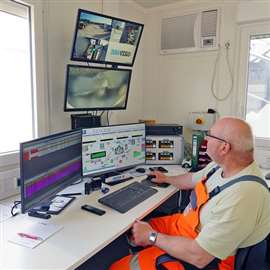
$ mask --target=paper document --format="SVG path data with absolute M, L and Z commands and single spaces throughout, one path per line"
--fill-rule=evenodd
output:
M 38 245 L 44 241 L 52 235 L 64 227 L 62 226 L 48 223 L 44 222 L 29 222 L 29 223 L 22 227 L 17 231 L 15 235 L 11 236 L 9 240 L 8 241 L 25 247 L 32 248 L 36 247 Z

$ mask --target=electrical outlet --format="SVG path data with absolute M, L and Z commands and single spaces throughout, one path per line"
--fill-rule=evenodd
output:
M 20 178 L 18 177 L 19 178 L 16 177 L 15 179 L 16 183 L 16 187 L 20 187 L 21 185 Z

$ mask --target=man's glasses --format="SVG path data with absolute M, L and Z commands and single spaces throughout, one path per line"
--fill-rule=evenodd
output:
M 213 135 L 211 135 L 209 131 L 206 133 L 206 137 L 209 137 L 223 142 L 228 143 L 227 141 L 223 139 Z

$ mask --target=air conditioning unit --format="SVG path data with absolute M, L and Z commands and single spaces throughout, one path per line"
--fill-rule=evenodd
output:
M 163 18 L 161 22 L 161 54 L 173 54 L 177 53 L 197 51 L 206 50 L 214 50 L 218 48 L 218 40 L 219 18 L 220 9 L 212 9 L 210 10 L 203 10 L 167 18 Z

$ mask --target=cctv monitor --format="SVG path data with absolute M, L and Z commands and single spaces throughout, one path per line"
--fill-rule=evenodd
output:
M 84 129 L 82 131 L 82 175 L 95 176 L 117 171 L 120 171 L 134 167 L 138 165 L 145 164 L 145 123 L 140 123 L 136 124 L 130 124 Z
M 23 214 L 27 211 L 44 203 L 48 203 L 55 195 L 57 193 L 81 177 L 81 130 L 73 130 L 41 138 L 26 142 L 20 144 L 20 163 L 21 203 L 22 205 L 21 210 Z
M 97 13 L 90 11 L 79 9 L 78 12 L 74 38 L 71 57 L 71 60 L 78 61 L 91 62 L 116 65 L 133 66 L 143 30 L 143 24 Z
M 85 111 L 108 110 L 122 110 L 126 109 L 130 84 L 131 75 L 132 71 L 128 69 L 119 69 L 99 67 L 93 67 L 77 65 L 67 65 L 66 82 L 65 94 L 64 111 Z

